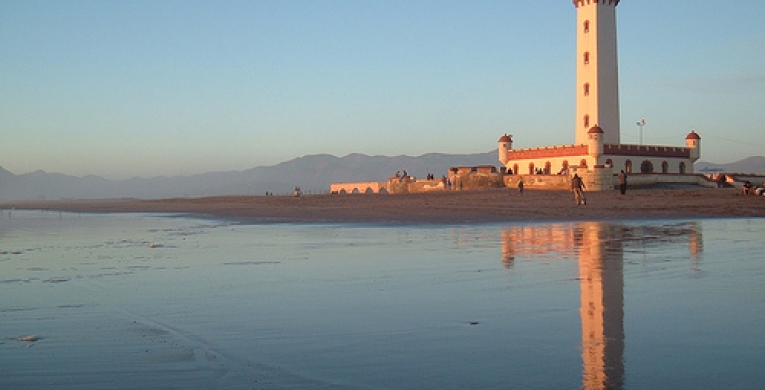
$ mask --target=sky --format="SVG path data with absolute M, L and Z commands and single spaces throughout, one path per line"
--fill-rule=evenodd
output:
M 0 0 L 0 166 L 18 175 L 39 170 L 79 176 L 97 175 L 112 179 L 185 175 L 213 171 L 241 170 L 270 165 L 312 154 L 422 155 L 428 153 L 478 154 L 495 149 L 502 133 L 513 134 L 515 148 L 573 143 L 575 121 L 576 9 L 570 0 L 504 1 L 397 0 L 145 1 L 70 1 Z M 723 2 L 708 0 L 622 0 L 617 8 L 622 143 L 639 143 L 638 121 L 644 118 L 643 143 L 684 147 L 684 136 L 692 129 L 702 136 L 702 160 L 727 164 L 765 151 L 765 1 Z

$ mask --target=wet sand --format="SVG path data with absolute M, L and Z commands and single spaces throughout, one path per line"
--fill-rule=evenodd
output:
M 132 199 L 85 201 L 66 200 L 4 203 L 0 207 L 6 209 L 36 209 L 75 212 L 114 213 L 139 212 L 175 213 L 259 223 L 400 223 L 429 224 L 590 220 L 594 221 L 652 219 L 765 217 L 765 196 L 745 196 L 735 189 L 685 189 L 632 189 L 624 196 L 615 191 L 586 193 L 588 205 L 576 206 L 571 192 L 527 190 L 522 197 L 516 189 L 497 189 L 474 191 L 457 191 L 394 195 L 378 194 L 305 195 L 300 197 L 282 196 L 225 196 L 152 200 L 138 200 Z

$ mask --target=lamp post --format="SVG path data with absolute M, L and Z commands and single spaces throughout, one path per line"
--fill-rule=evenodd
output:
M 643 141 L 643 128 L 646 123 L 646 121 L 644 118 L 636 123 L 639 128 L 640 132 L 639 133 L 639 144 L 642 145 Z

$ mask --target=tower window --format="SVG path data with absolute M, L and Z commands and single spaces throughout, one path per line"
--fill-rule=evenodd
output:
M 589 21 L 585 21 L 583 25 L 583 32 L 586 33 L 584 34 L 589 33 L 590 25 Z
M 585 115 L 584 118 L 584 126 L 585 128 L 589 128 L 590 124 L 590 120 L 589 115 Z
M 589 83 L 585 83 L 583 87 L 583 92 L 584 96 L 589 96 L 590 91 L 590 87 Z
M 583 56 L 583 61 L 585 65 L 588 64 L 589 64 L 590 57 L 589 52 L 585 52 Z

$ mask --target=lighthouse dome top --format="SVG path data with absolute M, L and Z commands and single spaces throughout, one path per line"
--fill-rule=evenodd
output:
M 693 139 L 698 140 L 702 138 L 696 133 L 696 132 L 692 130 L 686 137 L 687 140 Z
M 512 142 L 512 141 L 511 137 L 507 134 L 505 134 L 497 141 L 501 143 L 506 142 Z
M 594 125 L 596 126 L 591 127 L 588 132 L 590 134 L 596 134 L 594 133 L 602 134 L 604 133 L 603 129 L 597 125 Z

